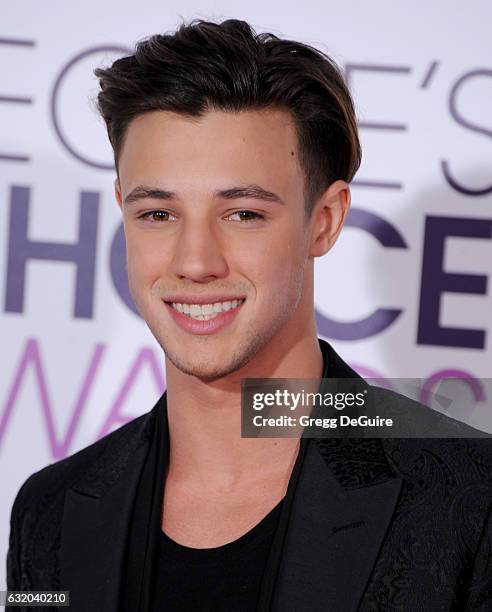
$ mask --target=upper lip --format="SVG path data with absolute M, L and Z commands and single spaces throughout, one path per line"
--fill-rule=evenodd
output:
M 211 304 L 221 302 L 225 302 L 237 300 L 242 300 L 246 298 L 243 296 L 233 296 L 221 295 L 217 296 L 205 295 L 190 297 L 182 295 L 179 295 L 168 298 L 164 298 L 164 301 L 170 303 L 193 304 L 202 305 L 207 304 Z

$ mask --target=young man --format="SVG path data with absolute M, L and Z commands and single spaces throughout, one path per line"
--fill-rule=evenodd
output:
M 167 391 L 151 411 L 78 453 L 30 476 L 14 502 L 8 563 L 8 589 L 69 589 L 72 611 L 167 610 L 262 611 L 492 610 L 491 448 L 489 440 L 404 440 L 241 437 L 241 378 L 348 378 L 357 376 L 326 341 L 317 338 L 313 299 L 313 260 L 329 252 L 341 230 L 350 205 L 349 184 L 360 163 L 360 150 L 352 101 L 339 71 L 327 56 L 305 45 L 254 32 L 244 21 L 229 20 L 219 24 L 195 20 L 172 35 L 155 36 L 139 44 L 134 54 L 96 72 L 102 88 L 97 100 L 114 150 L 117 173 L 115 188 L 125 227 L 129 281 L 133 300 L 166 355 Z

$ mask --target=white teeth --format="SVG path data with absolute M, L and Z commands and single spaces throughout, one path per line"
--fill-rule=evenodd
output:
M 202 314 L 201 307 L 202 306 L 193 304 L 191 305 L 190 306 L 190 312 L 189 314 L 193 317 Z
M 220 312 L 227 311 L 236 308 L 243 303 L 244 299 L 238 299 L 240 300 L 235 300 L 202 305 L 181 303 L 172 303 L 173 308 L 178 311 L 188 315 L 192 318 L 198 320 L 208 320 L 216 317 Z

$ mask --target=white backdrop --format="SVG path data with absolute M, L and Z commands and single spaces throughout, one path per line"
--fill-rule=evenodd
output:
M 103 125 L 90 101 L 98 90 L 92 69 L 129 49 L 141 37 L 175 28 L 183 18 L 244 18 L 257 29 L 308 42 L 333 56 L 347 71 L 359 114 L 364 161 L 353 185 L 353 210 L 336 248 L 316 265 L 316 294 L 319 330 L 362 375 L 435 378 L 454 372 L 470 378 L 491 377 L 492 165 L 492 7 L 484 0 L 469 3 L 445 1 L 428 3 L 284 1 L 238 3 L 204 1 L 199 4 L 184 0 L 127 2 L 119 1 L 71 3 L 53 1 L 11 3 L 1 9 L 0 28 L 0 480 L 0 560 L 6 556 L 11 503 L 20 485 L 30 473 L 83 447 L 151 407 L 165 387 L 162 353 L 144 324 L 126 304 L 119 211 L 114 201 L 111 153 Z M 5 563 L 0 561 L 0 589 L 5 585 Z M 485 418 L 478 408 L 473 414 L 476 424 Z

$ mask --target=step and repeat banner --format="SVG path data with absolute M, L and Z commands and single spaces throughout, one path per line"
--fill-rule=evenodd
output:
M 318 330 L 362 376 L 371 377 L 417 377 L 425 381 L 427 392 L 448 376 L 461 377 L 468 386 L 471 425 L 484 422 L 484 393 L 479 379 L 492 376 L 492 299 L 489 281 L 492 271 L 492 40 L 489 31 L 492 9 L 488 2 L 435 2 L 422 5 L 388 2 L 253 2 L 201 2 L 199 7 L 189 1 L 88 2 L 76 5 L 56 1 L 9 4 L 0 10 L 0 448 L 0 559 L 6 559 L 10 509 L 18 488 L 31 473 L 82 448 L 148 410 L 166 387 L 162 352 L 131 304 L 126 280 L 124 235 L 112 187 L 115 175 L 105 129 L 93 106 L 98 84 L 92 70 L 130 51 L 137 39 L 175 29 L 183 20 L 241 18 L 258 30 L 306 42 L 328 53 L 343 67 L 356 102 L 364 159 L 352 186 L 352 209 L 335 249 L 316 262 L 315 294 Z M 5 585 L 5 563 L 0 561 L 0 589 Z

